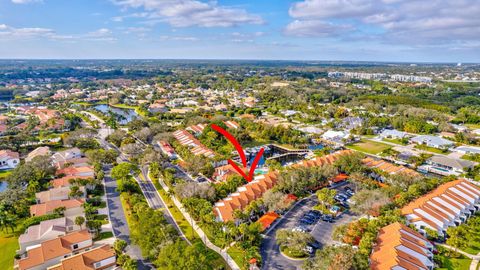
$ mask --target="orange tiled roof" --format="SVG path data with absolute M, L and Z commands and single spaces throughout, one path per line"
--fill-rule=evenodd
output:
M 418 172 L 415 171 L 406 167 L 393 164 L 389 162 L 379 159 L 374 159 L 370 157 L 368 157 L 362 160 L 362 161 L 364 165 L 370 168 L 375 168 L 380 170 L 389 174 L 393 174 L 400 173 L 406 174 L 414 176 L 419 176 Z
M 71 186 L 70 185 L 70 180 L 73 179 L 87 179 L 92 177 L 80 176 L 70 175 L 64 177 L 51 180 L 50 182 L 54 188 L 65 187 Z
M 448 193 L 450 198 L 457 200 L 457 199 L 463 201 L 464 199 L 457 195 L 453 193 L 449 192 L 449 189 L 459 185 L 466 186 L 479 192 L 480 192 L 480 188 L 474 185 L 463 179 L 452 181 L 441 185 L 434 190 L 419 198 L 411 202 L 402 208 L 401 211 L 403 215 L 407 215 L 413 213 L 414 209 L 419 208 L 434 198 Z M 445 200 L 444 196 L 441 198 Z M 446 200 L 452 201 L 447 198 Z M 452 194 L 455 196 L 450 196 Z M 461 203 L 460 201 L 456 203 Z
M 60 207 L 65 207 L 66 209 L 80 207 L 83 205 L 84 201 L 83 199 L 70 199 L 68 200 L 55 200 L 46 202 L 41 204 L 31 205 L 30 208 L 30 214 L 33 216 L 42 216 L 46 214 L 53 213 L 54 210 Z
M 115 260 L 111 263 L 106 265 L 101 268 L 95 268 L 94 265 L 97 262 L 111 258 L 115 257 L 115 253 L 112 248 L 108 245 L 104 245 L 97 248 L 88 251 L 65 259 L 61 261 L 61 263 L 48 269 L 49 270 L 83 270 L 102 269 L 106 267 L 111 266 L 115 264 Z
M 238 189 L 237 192 L 231 194 L 226 198 L 216 203 L 215 208 L 215 214 L 220 216 L 223 221 L 234 221 L 233 213 L 235 209 L 243 210 L 249 203 L 262 197 L 265 192 L 270 189 L 276 184 L 279 174 L 278 172 L 274 171 L 261 176 L 257 176 L 254 180 Z M 328 163 L 331 164 L 338 158 L 338 156 L 352 153 L 352 150 L 342 150 L 326 156 L 318 157 L 314 160 L 314 164 L 317 166 Z M 298 164 L 292 165 L 292 167 L 302 167 L 309 166 L 306 164 L 312 164 L 311 161 L 304 161 Z
M 371 270 L 390 270 L 397 266 L 399 266 L 409 270 L 427 269 L 427 267 L 419 257 L 414 256 L 415 252 L 428 256 L 426 252 L 428 240 L 417 232 L 398 222 L 397 222 L 381 228 L 377 237 L 376 245 L 370 257 Z M 408 250 L 415 251 L 413 252 L 405 252 L 404 250 Z
M 33 248 L 27 251 L 27 257 L 19 260 L 18 262 L 19 270 L 29 269 L 42 264 L 52 259 L 56 258 L 70 254 L 73 250 L 71 246 L 74 244 L 86 241 L 92 239 L 90 233 L 86 230 L 76 232 L 72 233 L 50 240 L 45 241 L 41 243 L 38 247 Z
M 261 223 L 263 230 L 267 229 L 279 216 L 277 213 L 273 212 L 268 212 L 270 213 L 267 213 L 258 219 L 258 222 Z

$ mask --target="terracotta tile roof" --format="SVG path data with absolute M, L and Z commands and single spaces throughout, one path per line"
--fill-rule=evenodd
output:
M 471 206 L 474 201 L 480 197 L 480 188 L 469 182 L 466 180 L 460 179 L 443 184 L 427 194 L 409 203 L 401 209 L 402 214 L 406 216 L 410 223 L 422 221 L 436 229 L 444 229 L 445 226 L 449 226 L 462 212 L 464 208 Z
M 54 188 L 64 187 L 68 187 L 71 186 L 70 181 L 72 179 L 87 179 L 91 177 L 84 176 L 80 176 L 70 175 L 64 177 L 51 180 L 50 182 Z
M 63 168 L 56 171 L 57 175 L 63 174 L 67 176 L 87 176 L 94 175 L 94 171 L 93 166 L 82 166 L 80 167 L 71 167 Z
M 278 179 L 279 173 L 275 171 L 255 177 L 255 179 L 249 183 L 243 186 L 238 188 L 237 192 L 231 194 L 226 198 L 216 203 L 214 209 L 216 215 L 220 217 L 224 221 L 229 221 L 234 220 L 233 213 L 236 208 L 241 210 L 249 204 L 249 203 L 262 197 L 264 193 L 275 185 Z M 318 157 L 314 160 L 314 164 L 318 164 L 317 166 L 328 163 L 331 164 L 339 157 L 337 156 L 353 153 L 349 150 L 342 150 L 326 156 Z M 302 167 L 309 166 L 305 164 L 312 164 L 311 161 L 305 161 L 291 166 L 294 167 Z
M 95 263 L 111 258 L 115 258 L 115 253 L 113 249 L 108 245 L 104 245 L 99 247 L 82 253 L 65 259 L 60 262 L 62 263 L 47 269 L 50 270 L 83 270 L 102 269 L 109 266 L 113 266 L 115 264 L 115 260 L 113 260 L 113 263 L 108 264 L 100 268 L 94 267 Z
M 379 159 L 377 160 L 370 157 L 368 157 L 362 160 L 364 165 L 370 168 L 375 168 L 389 174 L 394 174 L 401 173 L 410 175 L 414 176 L 418 176 L 420 174 L 419 173 L 413 170 L 403 166 L 393 164 L 389 162 Z
M 80 207 L 83 205 L 84 201 L 83 199 L 70 199 L 68 200 L 55 200 L 46 202 L 41 204 L 31 205 L 30 208 L 30 214 L 33 216 L 42 216 L 46 214 L 53 213 L 54 210 L 60 207 L 65 207 L 66 209 Z
M 371 270 L 391 270 L 398 266 L 407 269 L 428 269 L 428 266 L 433 266 L 430 256 L 429 246 L 432 246 L 427 239 L 417 232 L 398 222 L 396 222 L 380 229 L 377 239 L 376 244 L 370 257 Z
M 277 213 L 273 212 L 268 212 L 270 213 L 267 213 L 261 217 L 259 218 L 257 222 L 259 222 L 262 226 L 263 230 L 267 229 L 279 216 Z
M 39 266 L 48 261 L 55 258 L 62 257 L 66 255 L 71 254 L 73 250 L 71 246 L 74 244 L 90 240 L 92 239 L 90 233 L 86 230 L 79 231 L 69 234 L 50 240 L 43 242 L 37 247 L 31 249 L 27 251 L 27 257 L 19 260 L 18 262 L 19 270 L 23 270 L 32 268 L 36 266 Z

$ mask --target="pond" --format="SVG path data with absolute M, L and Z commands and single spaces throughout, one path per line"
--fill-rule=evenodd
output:
M 8 186 L 7 182 L 3 181 L 0 181 L 0 192 L 2 192 L 6 190 Z
M 94 106 L 94 109 L 106 114 L 107 114 L 111 112 L 118 116 L 118 123 L 124 125 L 135 119 L 139 117 L 137 113 L 132 109 L 128 109 L 113 107 L 109 105 L 105 104 L 102 104 Z

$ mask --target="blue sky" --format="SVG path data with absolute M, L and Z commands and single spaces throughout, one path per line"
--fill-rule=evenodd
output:
M 339 60 L 429 62 L 480 62 L 480 0 L 264 0 L 221 0 L 215 1 L 193 0 L 0 0 L 0 58 L 176 58 L 199 59 L 250 59 Z

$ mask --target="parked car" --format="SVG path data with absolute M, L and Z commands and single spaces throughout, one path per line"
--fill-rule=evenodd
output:
M 308 245 L 305 247 L 305 251 L 310 254 L 313 254 L 315 250 L 314 248 Z
M 318 241 L 314 240 L 315 241 L 310 242 L 308 245 L 315 249 L 320 249 L 321 247 L 320 243 Z
M 326 222 L 331 222 L 329 223 L 333 222 L 333 216 L 331 215 L 323 215 L 322 218 L 322 220 Z
M 315 222 L 313 220 L 305 218 L 303 218 L 298 221 L 303 224 L 311 225 Z

